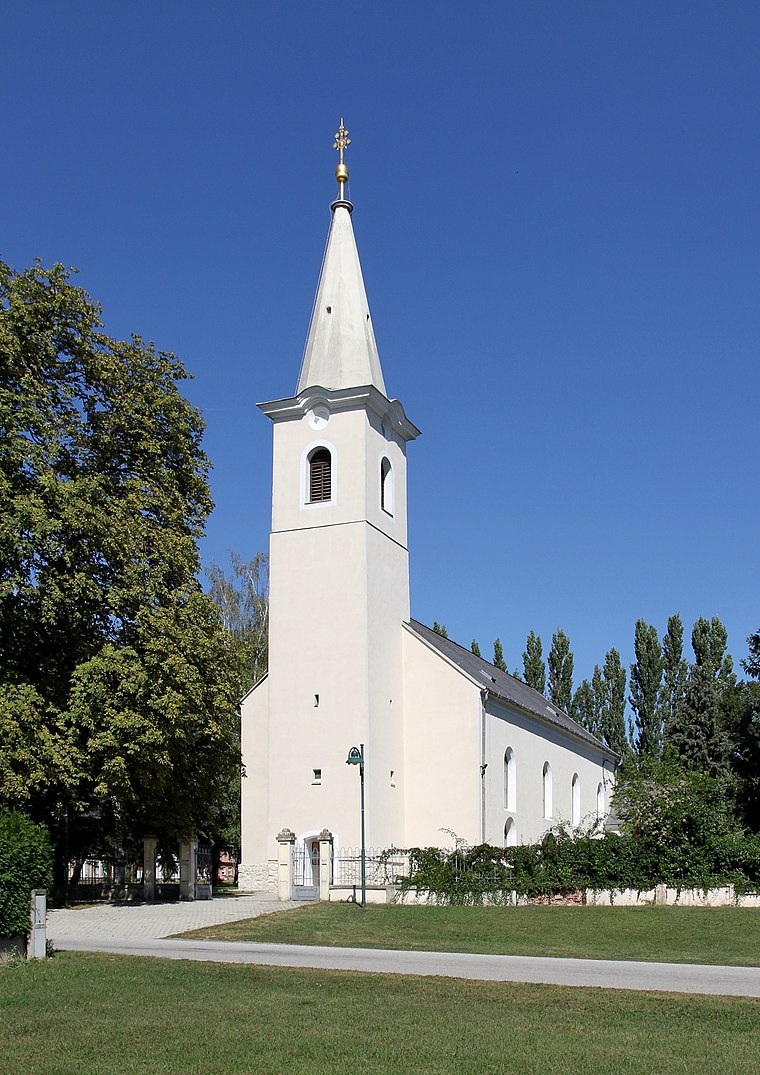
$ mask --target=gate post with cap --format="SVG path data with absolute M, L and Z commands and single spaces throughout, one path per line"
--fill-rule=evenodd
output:
M 319 843 L 319 901 L 329 901 L 332 867 L 333 834 L 326 828 L 320 832 L 318 839 Z
M 292 852 L 296 837 L 288 827 L 281 829 L 276 838 L 278 843 L 278 900 L 289 900 L 292 896 Z

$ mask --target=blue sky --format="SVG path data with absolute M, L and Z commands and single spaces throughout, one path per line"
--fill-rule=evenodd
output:
M 355 226 L 387 388 L 424 432 L 409 452 L 412 612 L 427 624 L 439 619 L 462 644 L 478 637 L 485 656 L 499 635 L 512 670 L 532 627 L 548 642 L 557 625 L 570 635 L 578 683 L 613 644 L 630 663 L 635 619 L 642 617 L 664 632 L 668 615 L 680 610 L 688 631 L 698 614 L 722 618 L 736 660 L 746 655 L 745 636 L 760 627 L 758 453 L 760 298 L 760 7 L 755 3 L 451 2 L 327 5 L 288 3 L 7 4 L 0 35 L 3 80 L 0 257 L 20 269 L 37 257 L 79 267 L 78 282 L 103 303 L 105 328 L 116 337 L 136 332 L 179 355 L 195 378 L 186 391 L 205 414 L 215 507 L 202 552 L 222 563 L 229 548 L 247 556 L 267 546 L 272 428 L 254 405 L 294 391 L 335 190 L 332 135 L 342 114 L 353 140 L 347 156 Z

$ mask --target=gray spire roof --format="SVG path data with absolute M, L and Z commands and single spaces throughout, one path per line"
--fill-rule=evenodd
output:
M 371 385 L 387 396 L 374 335 L 351 219 L 351 203 L 344 200 L 337 200 L 332 207 L 333 214 L 296 391 L 296 395 L 309 387 L 316 386 L 334 390 Z

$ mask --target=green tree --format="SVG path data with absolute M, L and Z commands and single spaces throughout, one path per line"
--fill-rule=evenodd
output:
M 234 552 L 230 552 L 231 576 L 213 562 L 205 572 L 209 581 L 209 592 L 219 612 L 223 627 L 234 686 L 235 697 L 240 700 L 261 678 L 267 670 L 268 646 L 268 554 L 257 553 L 247 561 Z M 227 850 L 237 862 L 240 855 L 240 806 L 241 788 L 239 774 L 234 773 L 217 803 L 216 813 L 210 829 L 215 855 Z
M 584 679 L 576 690 L 572 700 L 569 715 L 583 727 L 594 735 L 599 735 L 599 711 L 598 696 L 588 679 Z M 594 674 L 598 676 L 599 671 L 597 666 Z
M 732 691 L 725 692 L 721 699 L 721 706 L 725 714 L 727 695 L 734 699 L 739 695 L 739 704 L 732 709 L 732 749 L 731 756 L 732 768 L 738 780 L 737 800 L 741 818 L 752 831 L 760 833 L 760 630 L 747 638 L 749 655 L 740 663 L 752 680 L 739 685 Z
M 179 360 L 136 337 L 116 342 L 103 333 L 98 305 L 70 282 L 71 273 L 61 266 L 16 272 L 0 262 L 0 578 L 0 688 L 5 704 L 0 710 L 0 802 L 24 807 L 33 817 L 54 825 L 66 808 L 74 818 L 84 802 L 102 817 L 104 835 L 142 833 L 147 826 L 170 839 L 206 826 L 220 788 L 239 767 L 228 659 L 218 614 L 198 583 L 198 541 L 212 505 L 207 480 L 208 462 L 201 448 L 203 420 L 176 387 L 187 376 Z
M 748 637 L 747 641 L 749 652 L 748 657 L 741 662 L 744 669 L 753 679 L 760 680 L 760 630 Z
M 481 657 L 480 649 L 477 640 L 473 639 L 471 645 L 471 651 L 475 656 Z
M 246 561 L 234 552 L 230 552 L 231 576 L 229 576 L 213 561 L 206 570 L 209 586 L 209 594 L 218 609 L 230 653 L 230 663 L 235 672 L 235 694 L 240 699 L 267 671 L 268 643 L 268 554 L 259 552 Z
M 662 716 L 658 703 L 663 667 L 662 651 L 656 629 L 640 618 L 635 625 L 634 647 L 635 661 L 630 668 L 630 702 L 635 714 L 635 721 L 632 738 L 635 749 L 640 756 L 659 757 L 662 751 Z
M 542 654 L 542 642 L 541 637 L 536 635 L 531 629 L 526 639 L 526 648 L 522 655 L 523 660 L 524 680 L 531 687 L 543 695 L 546 690 L 546 670 Z
M 660 711 L 665 740 L 669 739 L 673 727 L 683 707 L 688 673 L 688 665 L 683 655 L 683 626 L 679 612 L 668 618 L 667 631 L 662 640 L 663 666 L 663 678 L 660 690 Z
M 702 616 L 696 620 L 692 632 L 692 646 L 695 657 L 695 665 L 703 668 L 715 681 L 719 693 L 736 682 L 732 657 L 727 651 L 727 630 L 718 617 L 714 616 L 710 622 Z
M 716 616 L 710 622 L 701 617 L 695 622 L 692 633 L 692 644 L 695 660 L 688 673 L 683 704 L 674 715 L 668 740 L 675 749 L 686 767 L 716 776 L 725 774 L 728 764 L 728 743 L 720 728 L 721 697 L 735 687 L 736 681 L 731 657 L 726 652 L 727 630 Z
M 574 659 L 570 647 L 569 638 L 559 627 L 552 636 L 552 644 L 548 659 L 549 683 L 549 699 L 562 711 L 568 713 L 570 709 L 573 695 L 573 669 Z
M 626 672 L 622 665 L 619 652 L 613 647 L 606 654 L 599 687 L 602 699 L 600 710 L 600 731 L 601 737 L 608 747 L 623 757 L 629 749 L 625 721 L 626 687 Z
M 639 870 L 652 882 L 662 882 L 674 885 L 710 885 L 713 875 L 723 873 L 736 855 L 743 834 L 732 810 L 732 799 L 728 782 L 701 772 L 686 770 L 672 754 L 666 752 L 663 758 L 641 757 L 635 765 L 627 765 L 616 784 L 613 802 L 624 835 L 632 839 Z
M 438 623 L 438 621 L 434 621 L 433 626 L 433 631 L 437 634 L 444 638 L 448 638 L 448 634 L 445 625 Z
M 493 651 L 493 666 L 507 673 L 507 666 L 504 657 L 502 645 L 499 638 L 494 640 Z

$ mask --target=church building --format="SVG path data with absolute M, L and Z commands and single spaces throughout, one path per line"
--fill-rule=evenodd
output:
M 339 184 L 295 395 L 258 405 L 273 424 L 273 476 L 270 551 L 269 671 L 244 698 L 241 708 L 243 762 L 240 885 L 248 889 L 275 886 L 279 831 L 292 829 L 298 846 L 309 847 L 325 828 L 332 834 L 335 854 L 361 842 L 357 768 L 345 763 L 352 747 L 363 750 L 367 847 L 445 846 L 449 829 L 469 843 L 513 844 L 534 841 L 559 820 L 575 825 L 606 815 L 617 756 L 532 688 L 411 618 L 407 534 L 407 448 L 420 433 L 398 400 L 390 398 L 385 386 L 352 225 L 352 203 L 345 197 L 347 132 L 342 122 L 334 144 L 341 158 L 335 174 Z

